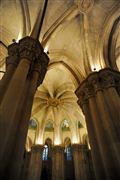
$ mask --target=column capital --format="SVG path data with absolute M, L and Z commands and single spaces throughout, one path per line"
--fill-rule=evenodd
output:
M 6 67 L 10 64 L 14 64 L 12 65 L 17 66 L 19 62 L 20 59 L 19 54 L 19 44 L 15 42 L 15 43 L 12 44 L 8 46 L 8 57 L 6 59 Z
M 64 147 L 59 145 L 57 145 L 53 147 L 53 152 L 56 153 L 63 153 L 64 151 Z
M 44 148 L 43 145 L 33 145 L 31 149 L 32 154 L 33 153 L 37 153 L 36 152 L 42 153 Z
M 47 70 L 48 62 L 49 64 L 49 59 L 46 53 L 44 53 L 43 47 L 41 45 L 39 41 L 34 39 L 31 37 L 26 37 L 22 39 L 19 42 L 19 52 L 21 60 L 23 58 L 24 58 L 28 59 L 30 62 L 31 63 L 29 71 L 29 73 L 30 77 L 34 70 L 35 71 L 39 73 L 39 76 L 37 85 L 39 86 L 42 82 L 45 76 Z
M 102 70 L 99 72 L 99 77 L 101 81 L 101 84 L 102 88 L 116 87 L 115 86 L 115 72 L 111 70 L 108 69 L 104 70 L 106 69 Z
M 38 86 L 41 84 L 44 79 L 47 69 L 49 61 L 49 59 L 46 53 L 43 52 L 39 58 L 36 62 L 33 68 L 33 71 L 37 71 L 39 74 L 38 82 Z
M 72 147 L 73 151 L 79 151 L 80 145 L 81 144 L 72 144 Z
M 106 69 L 103 69 L 98 72 L 94 72 L 89 75 L 80 85 L 76 91 L 77 92 L 75 92 L 78 98 L 79 98 L 78 103 L 81 107 L 88 102 L 88 99 L 96 95 L 96 92 L 101 90 L 101 91 L 107 88 L 111 87 L 115 87 L 119 94 L 120 88 L 120 72 L 113 70 L 109 68 L 104 68 Z
M 39 73 L 39 76 L 37 86 L 39 86 L 42 82 L 45 76 L 47 70 L 48 62 L 49 64 L 49 59 L 46 53 L 45 54 L 42 46 L 38 40 L 34 39 L 31 37 L 27 36 L 22 39 L 17 43 L 16 42 L 8 46 L 8 57 L 6 59 L 6 63 L 7 65 L 11 64 L 15 64 L 13 65 L 17 66 L 20 60 L 23 59 L 28 59 L 26 60 L 30 61 L 30 66 L 28 76 L 32 77 L 33 71 L 35 71 Z
M 19 50 L 20 58 L 23 59 L 23 58 L 27 59 L 32 62 L 33 61 L 34 61 L 39 58 L 39 56 L 43 53 L 43 49 L 39 41 L 35 39 L 34 39 L 31 37 L 27 36 L 23 38 L 19 41 Z
M 72 149 L 75 150 L 79 150 L 77 151 L 82 150 L 88 150 L 88 146 L 84 144 L 72 144 Z

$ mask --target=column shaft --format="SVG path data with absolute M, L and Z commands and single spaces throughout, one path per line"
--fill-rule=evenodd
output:
M 44 52 L 39 41 L 34 39 L 30 37 L 26 37 L 19 41 L 18 46 L 18 52 L 19 56 L 18 60 L 20 60 L 9 84 L 8 88 L 7 88 L 3 99 L 0 108 L 0 142 L 2 145 L 0 149 L 0 178 L 4 180 L 5 179 L 15 179 L 15 180 L 19 179 L 21 163 L 22 157 L 23 159 L 23 154 L 25 143 L 30 116 L 32 105 L 33 100 L 36 89 L 42 82 L 44 78 L 49 60 L 47 56 Z
M 72 145 L 73 155 L 74 162 L 75 174 L 76 180 L 89 180 L 93 179 L 93 177 L 90 171 L 89 165 L 88 150 L 87 146 L 86 145 L 82 145 L 74 144 Z
M 31 150 L 31 156 L 29 170 L 29 178 L 27 179 L 32 180 L 40 180 L 42 167 L 42 160 L 43 146 L 39 145 L 34 145 Z
M 86 118 L 86 122 L 88 133 L 91 149 L 92 160 L 94 169 L 95 175 L 97 178 L 97 180 L 105 179 L 106 177 L 105 172 L 103 167 L 103 163 L 101 158 L 99 146 L 98 146 L 96 134 L 94 124 L 92 120 L 92 119 L 89 106 L 87 106 L 89 105 L 85 103 L 82 108 L 83 108 L 83 112 Z
M 120 102 L 120 98 L 118 93 L 116 89 L 116 85 L 120 83 L 120 74 L 117 72 L 110 69 L 105 69 L 98 72 L 96 72 L 92 74 L 82 83 L 80 87 L 76 92 L 79 98 L 79 103 L 84 111 L 84 104 L 86 104 L 87 108 L 89 108 L 91 116 L 91 118 L 88 117 L 86 113 L 84 113 L 86 117 L 86 121 L 88 129 L 88 134 L 92 137 L 88 122 L 89 120 L 92 125 L 93 123 L 93 129 L 94 135 L 96 138 L 96 145 L 98 148 L 98 152 L 96 153 L 100 156 L 101 162 L 101 169 L 104 173 L 102 174 L 106 175 L 101 179 L 106 179 L 111 180 L 120 178 L 120 156 L 119 152 L 120 146 L 120 134 L 118 130 L 119 128 L 120 113 L 119 110 Z M 95 152 L 95 146 L 93 145 L 91 140 L 91 147 Z M 94 157 L 94 161 L 98 161 L 100 159 L 96 159 L 95 155 L 93 155 Z M 98 179 L 100 179 L 98 174 L 96 173 L 97 180 Z
M 60 146 L 55 146 L 53 147 L 52 158 L 52 179 L 55 180 L 64 180 L 64 148 Z
M 7 90 L 3 100 L 0 107 L 0 118 L 1 122 L 0 135 L 0 142 L 2 145 L 0 151 L 0 165 L 2 165 L 4 169 L 4 164 L 6 164 L 6 160 L 7 162 L 9 158 L 7 157 L 10 155 L 10 151 L 13 149 L 11 148 L 14 138 L 15 138 L 16 126 L 14 126 L 14 121 L 16 125 L 18 122 L 18 118 L 16 123 L 15 119 L 16 115 L 19 110 L 19 104 L 21 100 L 25 84 L 29 66 L 29 61 L 25 59 L 22 59 L 20 63 L 16 70 L 9 86 L 9 89 Z M 11 109 L 11 105 L 12 103 L 12 107 Z M 9 153 L 8 151 L 9 148 Z M 1 167 L 0 170 L 2 169 Z M 13 102 L 14 100 L 14 104 Z M 10 137 L 10 141 L 9 139 Z
M 37 87 L 37 83 L 39 74 L 36 72 L 34 72 L 32 79 L 29 83 L 28 81 L 28 86 L 26 86 L 26 89 L 24 101 L 22 105 L 24 108 L 23 112 L 21 112 L 19 117 L 16 117 L 20 119 L 19 122 L 18 126 L 20 127 L 16 133 L 16 138 L 17 136 L 18 141 L 15 141 L 15 145 L 13 150 L 14 152 L 14 156 L 11 161 L 11 165 L 9 169 L 10 173 L 9 177 L 11 177 L 11 179 L 15 179 L 15 180 L 19 179 L 20 174 L 21 170 L 22 160 L 23 162 L 23 156 L 25 145 L 26 139 L 28 128 L 30 116 L 31 111 L 33 102 L 34 95 Z M 28 92 L 29 89 L 29 94 Z

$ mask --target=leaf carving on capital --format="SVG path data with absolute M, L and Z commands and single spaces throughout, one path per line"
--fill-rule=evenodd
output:
M 89 12 L 92 8 L 94 4 L 94 0 L 77 0 L 77 2 L 78 8 L 80 12 L 85 13 Z
M 18 43 L 14 43 L 8 46 L 8 57 L 6 59 L 6 67 L 10 64 L 14 64 L 12 65 L 17 66 L 19 62 L 20 58 L 19 57 L 19 44 Z
M 104 71 L 101 71 L 99 75 L 101 79 L 102 83 L 102 87 L 105 88 L 107 88 L 115 86 L 115 82 L 114 73 L 112 71 L 108 70 Z

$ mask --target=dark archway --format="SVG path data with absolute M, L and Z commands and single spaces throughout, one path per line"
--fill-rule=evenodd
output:
M 71 141 L 69 137 L 67 137 L 64 142 L 64 149 L 65 147 L 64 154 L 64 160 L 65 174 L 65 180 L 75 180 L 74 167 L 73 159 L 72 154 L 72 152 Z
M 49 138 L 47 138 L 45 142 L 43 153 L 42 160 L 43 160 L 42 165 L 42 169 L 41 180 L 52 180 L 52 140 Z

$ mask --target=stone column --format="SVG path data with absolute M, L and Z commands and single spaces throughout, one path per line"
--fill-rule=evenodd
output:
M 53 147 L 52 156 L 52 180 L 64 180 L 64 148 L 61 146 L 58 145 Z
M 20 165 L 23 155 L 28 126 L 34 95 L 37 88 L 42 82 L 44 78 L 47 69 L 48 61 L 47 55 L 43 51 L 41 45 L 38 40 L 33 39 L 30 37 L 26 37 L 19 41 L 19 49 L 20 61 L 13 76 L 11 80 L 8 88 L 5 94 L 0 107 L 0 142 L 2 145 L 0 149 L 0 178 L 5 179 L 3 178 L 15 179 L 15 180 L 19 179 L 20 171 Z M 12 103 L 12 108 L 10 107 Z
M 27 179 L 32 180 L 40 180 L 42 167 L 42 160 L 43 146 L 39 145 L 34 145 L 31 150 L 31 156 L 29 170 L 29 178 Z
M 88 150 L 87 146 L 85 145 L 73 144 L 72 146 L 73 156 L 74 164 L 75 174 L 76 180 L 91 180 L 92 178 L 90 172 L 89 165 Z
M 25 107 L 22 113 L 21 112 L 19 127 L 22 127 L 17 131 L 16 136 L 18 140 L 18 141 L 15 142 L 14 153 L 13 163 L 12 161 L 11 163 L 10 176 L 13 180 L 13 177 L 15 180 L 19 179 L 19 177 L 21 170 L 22 159 L 23 159 L 24 148 L 26 140 L 27 133 L 29 121 L 28 121 L 30 118 L 30 114 L 32 107 L 34 95 L 36 91 L 38 84 L 42 83 L 42 81 L 44 77 L 45 73 L 42 72 L 41 68 L 45 70 L 47 66 L 48 60 L 47 56 L 44 53 L 42 56 L 41 62 L 44 62 L 44 66 L 42 63 L 36 63 L 33 69 L 34 72 L 33 73 L 31 81 L 30 81 L 26 90 L 25 97 L 26 97 L 23 105 Z M 28 92 L 29 90 L 29 94 Z M 15 170 L 16 168 L 16 172 Z
M 29 62 L 27 59 L 22 59 L 20 63 L 19 62 L 19 66 L 16 70 L 12 79 L 10 83 L 9 88 L 5 94 L 4 98 L 2 101 L 0 108 L 0 142 L 2 145 L 0 151 L 0 166 L 2 166 L 0 169 L 0 171 L 5 171 L 1 169 L 5 169 L 7 166 L 9 161 L 10 153 L 12 153 L 13 144 L 17 127 L 16 128 L 18 121 L 19 118 L 16 119 L 16 115 L 18 112 L 21 99 L 25 84 L 26 80 L 26 78 L 29 68 L 30 63 Z M 11 105 L 12 103 L 12 107 L 11 109 Z M 9 152 L 8 150 L 9 148 Z
M 31 151 L 27 152 L 26 151 L 25 155 L 22 168 L 21 167 L 21 171 L 20 178 L 18 179 L 23 180 L 28 180 L 29 171 L 29 167 L 31 156 Z
M 100 151 L 98 144 L 98 143 L 95 130 L 95 125 L 93 121 L 92 120 L 91 112 L 90 109 L 88 100 L 87 100 L 85 95 L 84 97 L 85 85 L 85 84 L 82 84 L 82 87 L 78 90 L 82 90 L 78 92 L 79 91 L 75 92 L 80 94 L 77 94 L 79 97 L 78 103 L 82 109 L 83 113 L 85 116 L 86 122 L 88 133 L 90 143 L 91 147 L 92 150 L 91 150 L 93 165 L 96 177 L 97 177 L 97 180 L 105 179 L 106 175 L 105 177 L 105 172 L 103 167 L 103 163 L 101 158 Z
M 1 103 L 3 98 L 8 86 L 9 86 L 9 83 L 12 77 L 19 62 L 18 46 L 18 43 L 14 43 L 8 46 L 8 57 L 6 59 L 6 71 L 0 82 L 0 103 Z
M 90 157 L 91 159 L 89 152 L 88 146 L 83 144 L 83 146 L 81 143 L 79 151 L 79 155 L 81 167 L 83 174 L 83 180 L 86 179 L 84 180 L 89 180 L 94 179 L 93 169 L 91 168 L 94 168 L 92 167 L 94 166 L 90 167 Z M 92 172 L 90 171 L 92 170 Z
M 74 163 L 75 177 L 76 180 L 79 180 L 83 178 L 81 166 L 80 162 L 79 151 L 79 145 L 78 144 L 74 144 L 72 145 L 73 159 Z
M 88 110 L 89 108 L 90 119 L 85 112 L 87 127 L 90 123 L 93 124 L 93 131 L 94 135 L 90 130 L 90 128 L 88 128 L 88 134 L 90 135 L 91 151 L 95 151 L 95 146 L 99 147 L 97 152 L 96 150 L 96 156 L 92 153 L 93 158 L 94 162 L 94 166 L 96 171 L 96 174 L 97 179 L 101 179 L 100 178 L 99 174 L 97 174 L 98 170 L 97 171 L 98 167 L 95 167 L 95 161 L 99 160 L 95 158 L 99 156 L 100 156 L 101 161 L 101 172 L 103 172 L 103 176 L 102 179 L 107 179 L 111 180 L 120 178 L 120 156 L 119 152 L 120 146 L 120 131 L 118 130 L 120 126 L 119 119 L 120 121 L 120 110 L 119 112 L 120 99 L 117 86 L 118 87 L 120 83 L 120 73 L 110 69 L 106 68 L 106 69 L 91 74 L 80 86 L 76 92 L 79 98 L 79 103 L 84 112 L 86 106 Z M 92 136 L 96 137 L 96 146 L 92 140 Z M 115 101 L 114 99 L 116 99 L 116 103 Z

